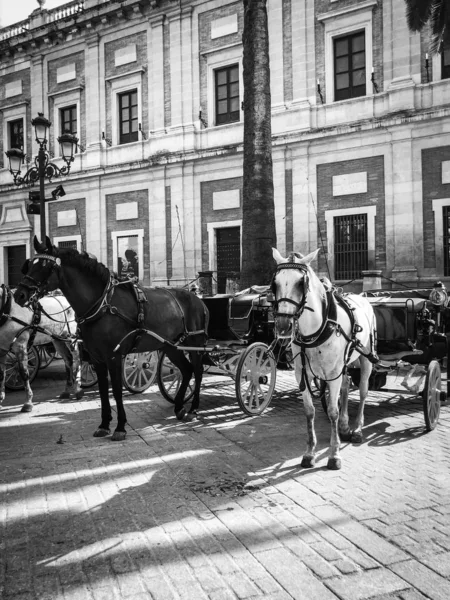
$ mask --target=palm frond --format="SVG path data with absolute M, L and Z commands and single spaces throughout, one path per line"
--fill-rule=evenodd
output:
M 450 0 L 433 0 L 431 8 L 430 17 L 431 38 L 430 41 L 430 53 L 435 53 L 442 52 L 444 46 L 450 45 Z
M 436 4 L 435 0 L 405 0 L 406 6 L 406 17 L 408 26 L 411 31 L 418 32 L 422 30 L 424 26 L 428 21 L 430 17 L 432 6 Z

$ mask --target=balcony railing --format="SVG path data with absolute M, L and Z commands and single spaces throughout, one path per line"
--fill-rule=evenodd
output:
M 54 22 L 77 14 L 84 9 L 84 0 L 73 0 L 73 1 L 51 10 L 43 10 L 44 24 Z M 0 41 L 3 41 L 19 35 L 27 31 L 30 31 L 32 18 L 29 18 L 4 28 L 0 29 Z

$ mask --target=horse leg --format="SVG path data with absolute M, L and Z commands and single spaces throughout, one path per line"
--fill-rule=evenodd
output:
M 113 395 L 116 403 L 117 415 L 117 426 L 111 438 L 112 441 L 121 441 L 125 440 L 126 434 L 125 426 L 126 422 L 126 415 L 123 403 L 123 392 L 121 355 L 118 356 L 109 360 L 108 365 Z
M 340 401 L 339 414 L 338 427 L 340 439 L 343 441 L 350 441 L 352 434 L 349 424 L 348 409 L 349 378 L 348 374 L 344 374 L 342 380 L 341 388 L 340 393 Z
M 315 452 L 317 441 L 314 424 L 315 414 L 315 408 L 309 390 L 306 388 L 302 393 L 304 409 L 307 423 L 307 447 L 302 459 L 301 466 L 305 468 L 312 468 L 315 464 Z
M 193 366 L 186 357 L 183 351 L 168 346 L 165 350 L 167 355 L 172 362 L 180 371 L 182 378 L 181 383 L 174 400 L 175 404 L 174 409 L 175 414 L 178 420 L 191 421 L 196 417 L 192 412 L 188 413 L 184 407 L 184 399 L 193 371 Z
M 112 419 L 110 401 L 109 403 L 108 382 L 108 371 L 106 363 L 95 363 L 94 368 L 96 372 L 98 380 L 98 385 L 101 402 L 101 415 L 102 419 L 99 428 L 94 433 L 94 437 L 104 437 L 110 434 L 110 430 L 109 426 Z
M 21 412 L 31 412 L 33 408 L 33 394 L 30 383 L 29 379 L 28 358 L 28 354 L 27 339 L 25 343 L 20 343 L 14 346 L 13 350 L 18 361 L 19 372 L 24 384 L 26 393 L 26 401 L 22 407 Z
M 200 390 L 203 374 L 203 355 L 199 352 L 191 352 L 190 355 L 194 371 L 195 383 L 195 388 L 192 402 L 189 414 L 196 415 L 199 406 L 200 394 Z
M 68 347 L 72 357 L 72 372 L 73 386 L 75 397 L 77 400 L 81 399 L 84 395 L 84 391 L 81 385 L 81 358 L 79 348 L 79 343 L 75 342 L 74 344 L 68 342 Z
M 365 403 L 368 393 L 369 379 L 372 369 L 372 365 L 368 359 L 361 357 L 360 361 L 361 365 L 360 383 L 359 387 L 360 399 L 358 410 L 355 422 L 355 426 L 351 438 L 351 442 L 357 444 L 362 443 L 363 439 L 362 428 L 364 424 L 364 411 Z
M 342 377 L 339 377 L 338 379 L 328 382 L 329 390 L 329 394 L 328 415 L 331 426 L 330 451 L 330 455 L 327 464 L 328 469 L 337 470 L 341 468 L 340 447 L 340 440 L 338 430 L 339 411 L 338 402 Z
M 0 352 L 0 410 L 5 397 L 5 381 L 6 361 L 6 354 L 4 354 Z
M 69 399 L 70 395 L 73 385 L 73 363 L 72 356 L 66 344 L 61 342 L 58 340 L 54 340 L 55 349 L 56 349 L 63 359 L 65 368 L 66 380 L 65 388 L 63 392 L 59 395 L 59 399 Z

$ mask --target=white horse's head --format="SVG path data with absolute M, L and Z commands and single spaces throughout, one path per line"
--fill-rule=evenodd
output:
M 273 257 L 277 264 L 276 270 L 272 280 L 272 291 L 275 297 L 275 318 L 276 334 L 278 338 L 292 338 L 295 332 L 294 321 L 298 319 L 304 311 L 310 278 L 313 273 L 310 267 L 310 263 L 316 258 L 320 248 L 305 256 L 299 253 L 292 253 L 287 257 L 282 257 L 278 250 L 273 247 Z

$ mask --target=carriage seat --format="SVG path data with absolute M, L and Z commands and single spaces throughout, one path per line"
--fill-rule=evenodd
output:
M 427 300 L 422 297 L 395 297 L 384 296 L 380 297 L 367 297 L 374 310 L 377 326 L 378 354 L 393 354 L 397 352 L 406 351 L 411 349 L 410 342 L 415 342 L 417 337 L 416 316 L 423 309 L 426 304 Z

